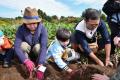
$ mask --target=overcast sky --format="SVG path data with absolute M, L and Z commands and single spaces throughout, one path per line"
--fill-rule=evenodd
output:
M 29 7 L 40 9 L 45 12 L 46 12 L 46 14 L 51 16 L 52 15 L 56 15 L 60 17 L 61 16 L 80 16 L 82 12 L 83 11 L 87 8 L 89 8 L 102 9 L 103 5 L 106 1 L 107 0 L 2 0 L 4 1 L 0 1 L 0 17 L 4 17 L 13 18 L 18 16 L 22 16 L 21 11 L 22 9 L 24 12 L 25 7 L 31 6 Z

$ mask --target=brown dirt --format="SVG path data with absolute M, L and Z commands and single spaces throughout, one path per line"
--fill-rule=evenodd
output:
M 45 80 L 91 80 L 91 76 L 96 73 L 102 74 L 106 74 L 107 76 L 111 76 L 115 73 L 115 69 L 108 67 L 103 67 L 96 65 L 78 65 L 80 66 L 73 64 L 72 64 L 69 66 L 73 69 L 74 69 L 75 72 L 73 74 L 69 74 L 63 71 L 61 72 L 59 72 L 59 70 L 52 69 L 54 68 L 49 65 L 48 67 L 47 78 L 46 76 Z
M 12 68 L 2 68 L 0 65 L 0 80 L 26 80 L 22 77 L 21 76 L 21 75 L 18 71 L 14 65 Z
M 45 73 L 45 80 L 91 80 L 91 75 L 95 73 L 104 74 L 108 75 L 109 76 L 113 75 L 115 71 L 116 70 L 109 67 L 103 67 L 96 65 L 83 65 L 71 64 L 70 67 L 76 71 L 72 74 L 69 74 L 64 71 L 60 71 L 57 67 L 53 68 L 51 65 L 47 65 L 48 68 L 47 69 Z M 14 64 L 11 68 L 2 68 L 1 64 L 0 67 L 0 80 L 30 80 L 29 77 L 28 73 L 26 72 L 25 71 L 25 67 L 24 69 L 23 65 L 18 64 Z M 32 79 L 32 80 L 36 80 L 34 79 L 36 78 Z

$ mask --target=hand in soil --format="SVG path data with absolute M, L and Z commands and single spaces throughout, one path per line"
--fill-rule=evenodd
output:
M 110 61 L 106 61 L 105 66 L 108 66 L 113 67 L 113 63 Z
M 79 71 L 77 70 L 72 70 L 69 74 L 68 72 L 66 79 L 63 80 L 73 80 L 71 78 Z
M 104 66 L 104 63 L 100 60 L 98 63 L 100 66 Z
M 108 76 L 99 74 L 95 74 L 93 75 L 92 76 L 92 80 L 110 80 L 110 78 Z
M 67 71 L 69 73 L 71 73 L 73 70 L 69 68 Z

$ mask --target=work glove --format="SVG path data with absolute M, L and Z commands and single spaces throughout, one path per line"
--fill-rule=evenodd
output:
M 38 80 L 43 80 L 44 78 L 44 73 L 46 69 L 46 67 L 42 65 L 41 65 L 39 66 L 38 67 L 36 72 L 36 76 Z
M 35 66 L 33 62 L 31 60 L 27 59 L 24 61 L 24 63 L 28 71 L 31 72 L 33 71 Z

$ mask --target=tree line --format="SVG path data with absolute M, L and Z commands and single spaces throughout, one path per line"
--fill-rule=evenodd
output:
M 47 15 L 45 12 L 43 12 L 42 10 L 38 9 L 38 13 L 40 18 L 41 17 L 43 21 L 53 22 L 52 23 L 64 22 L 64 23 L 77 23 L 82 20 L 82 17 L 80 16 L 80 17 L 68 16 L 69 17 L 61 16 L 59 19 L 58 16 L 54 15 L 52 16 Z M 21 16 L 15 17 L 15 19 L 14 18 L 2 18 L 2 17 L 0 17 L 0 20 L 4 21 L 9 23 L 11 19 L 13 21 L 13 20 L 17 20 L 19 22 L 21 21 L 22 18 Z M 102 13 L 101 18 L 105 21 L 106 21 L 106 17 L 105 14 Z M 81 14 L 80 14 L 81 15 Z

